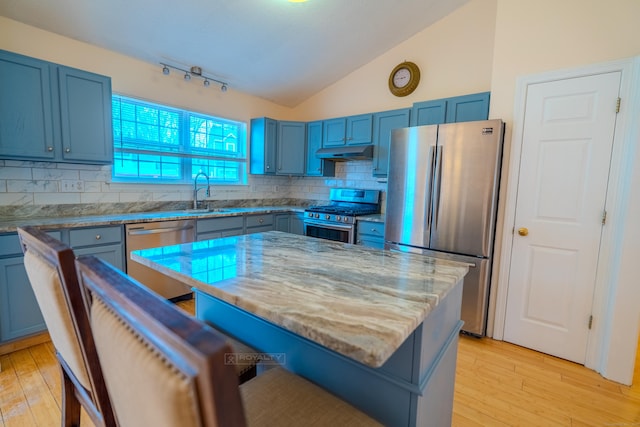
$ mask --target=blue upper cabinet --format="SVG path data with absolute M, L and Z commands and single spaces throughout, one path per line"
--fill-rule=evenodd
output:
M 408 127 L 410 122 L 411 108 L 400 109 L 376 113 L 373 116 L 373 141 L 374 147 L 373 170 L 373 176 L 380 177 L 386 177 L 388 172 L 389 152 L 390 139 L 392 130 L 398 128 Z
M 447 101 L 443 99 L 441 100 L 436 100 L 420 102 L 414 104 L 411 113 L 410 126 L 417 126 L 438 124 L 445 123 Z
M 113 144 L 111 100 L 111 81 L 109 77 L 70 68 L 5 51 L 0 51 L 0 123 L 0 158 L 75 163 L 108 164 L 113 162 Z
M 276 174 L 277 131 L 277 121 L 273 119 L 262 117 L 264 118 L 256 118 L 251 120 L 250 149 L 250 174 Z
M 278 121 L 277 148 L 277 169 L 276 174 L 287 175 L 304 175 L 306 162 L 306 122 Z
M 480 93 L 416 103 L 413 106 L 411 116 L 411 126 L 431 125 L 436 124 L 484 120 L 488 119 L 489 110 L 490 92 Z
M 372 132 L 373 114 L 363 114 L 361 115 L 351 116 L 346 118 L 346 141 L 347 145 L 372 144 Z
M 469 121 L 484 120 L 488 119 L 489 109 L 490 95 L 489 91 L 484 93 L 480 93 L 462 96 L 447 99 L 446 123 L 463 122 Z
M 50 63 L 0 50 L 0 124 L 0 157 L 5 158 L 30 158 L 36 160 L 49 161 L 55 158 L 54 145 L 53 116 L 51 96 Z
M 268 175 L 304 175 L 307 162 L 306 145 L 306 122 L 280 121 L 264 117 L 251 119 L 250 150 L 250 173 Z
M 324 120 L 323 125 L 323 141 L 322 146 L 324 147 L 341 146 L 346 144 L 346 118 L 342 117 L 343 118 L 339 118 Z
M 110 78 L 100 75 L 67 67 L 60 66 L 57 70 L 58 74 L 62 144 L 62 155 L 64 160 L 81 162 L 104 163 L 113 158 L 113 146 L 111 84 Z
M 372 130 L 373 114 L 362 114 L 358 115 L 324 120 L 323 125 L 323 147 L 328 147 L 348 145 L 360 145 L 372 143 Z
M 335 162 L 327 161 L 318 158 L 316 155 L 317 150 L 322 147 L 323 127 L 323 121 L 307 122 L 307 155 L 305 171 L 306 176 L 335 176 Z

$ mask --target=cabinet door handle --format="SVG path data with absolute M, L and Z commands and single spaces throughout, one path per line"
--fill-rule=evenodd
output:
M 68 148 L 65 148 L 65 152 L 68 153 L 71 151 L 70 148 L 66 147 Z
M 270 166 L 268 165 L 267 164 L 266 169 L 270 169 Z
M 48 152 L 52 152 L 53 151 L 53 147 L 52 146 L 48 146 L 47 149 Z

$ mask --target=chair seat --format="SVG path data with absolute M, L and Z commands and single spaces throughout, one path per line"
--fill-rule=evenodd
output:
M 361 426 L 378 426 L 382 425 L 347 403 L 312 383 L 279 367 L 268 370 L 240 386 L 240 389 L 248 425 L 253 426 Z

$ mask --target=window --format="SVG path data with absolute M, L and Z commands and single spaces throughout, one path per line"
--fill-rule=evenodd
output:
M 211 183 L 228 184 L 246 184 L 247 179 L 246 138 L 246 124 L 242 123 L 114 95 L 112 99 L 114 146 L 113 177 L 115 181 L 164 183 L 191 183 L 197 173 L 201 171 L 208 175 Z

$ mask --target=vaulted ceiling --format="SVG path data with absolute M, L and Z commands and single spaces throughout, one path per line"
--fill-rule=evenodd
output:
M 228 83 L 234 89 L 287 106 L 295 106 L 465 4 L 469 0 L 309 0 L 303 3 L 293 3 L 286 0 L 183 0 L 171 2 L 152 0 L 1 0 L 0 15 L 52 32 L 156 64 L 163 62 L 185 69 L 195 66 L 202 67 L 203 73 Z

